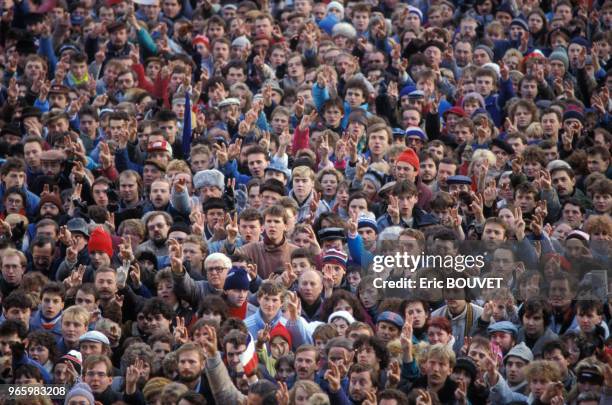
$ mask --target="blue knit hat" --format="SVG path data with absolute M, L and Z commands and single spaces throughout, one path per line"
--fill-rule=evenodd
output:
M 323 253 L 323 257 L 322 264 L 337 264 L 342 266 L 346 268 L 348 258 L 347 254 L 342 251 L 334 249 L 329 249 Z
M 225 280 L 224 286 L 223 290 L 249 290 L 250 280 L 247 272 L 244 268 L 232 267 L 229 272 Z
M 78 383 L 73 386 L 66 396 L 64 403 L 66 405 L 70 402 L 71 399 L 77 396 L 81 396 L 86 398 L 89 404 L 90 405 L 94 405 L 95 401 L 93 394 L 90 387 L 84 383 Z
M 415 137 L 415 136 L 422 140 L 423 142 L 427 142 L 428 138 L 424 131 L 419 127 L 408 127 L 405 132 L 406 138 L 411 137 Z

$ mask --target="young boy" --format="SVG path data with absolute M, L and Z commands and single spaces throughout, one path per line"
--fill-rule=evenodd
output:
M 300 248 L 293 251 L 291 255 L 291 265 L 294 271 L 298 277 L 303 273 L 308 270 L 316 270 L 316 264 L 315 259 L 310 250 L 304 248 Z
M 56 282 L 51 282 L 43 287 L 41 295 L 41 304 L 40 309 L 35 312 L 30 322 L 30 328 L 32 331 L 37 330 L 45 330 L 54 334 L 59 344 L 62 337 L 62 326 L 61 319 L 64 306 L 65 290 L 63 284 Z
M 578 300 L 576 314 L 576 319 L 578 324 L 577 329 L 581 332 L 588 336 L 596 333 L 598 329 L 602 329 L 604 339 L 608 338 L 610 334 L 606 324 L 602 323 L 603 315 L 603 305 L 601 302 L 592 300 Z
M 257 312 L 257 308 L 248 302 L 250 280 L 246 271 L 242 268 L 233 267 L 228 273 L 224 283 L 223 294 L 225 301 L 228 305 L 228 312 L 229 316 L 244 319 L 252 315 Z
M 246 318 L 244 321 L 251 336 L 258 336 L 258 332 L 263 329 L 268 325 L 273 328 L 279 323 L 286 324 L 287 320 L 283 317 L 281 309 L 285 290 L 282 284 L 270 280 L 266 280 L 261 285 L 257 293 L 257 300 L 259 304 L 259 309 L 252 315 Z
M 74 349 L 79 351 L 79 338 L 87 332 L 90 319 L 90 314 L 88 310 L 83 307 L 77 305 L 67 308 L 64 312 L 61 319 L 61 327 L 62 337 L 58 344 L 58 354 L 63 355 Z
M 492 117 L 496 127 L 500 127 L 503 122 L 503 110 L 508 100 L 514 97 L 514 91 L 507 67 L 503 66 L 500 69 L 500 77 L 498 82 L 497 72 L 490 68 L 481 68 L 475 73 L 476 91 L 485 99 L 486 109 Z M 497 92 L 498 86 L 499 81 L 499 93 Z

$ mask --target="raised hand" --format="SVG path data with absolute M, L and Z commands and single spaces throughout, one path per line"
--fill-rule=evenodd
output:
M 129 366 L 126 371 L 126 389 L 125 387 L 126 394 L 132 394 L 136 392 L 138 379 L 140 378 L 143 373 L 144 369 L 144 360 L 138 359 L 134 364 Z
M 428 391 L 423 389 L 419 389 L 418 391 L 420 391 L 417 397 L 415 405 L 432 405 L 432 401 L 431 396 Z
M 317 113 L 316 109 L 313 109 L 310 114 L 305 114 L 303 115 L 299 125 L 299 130 L 303 131 L 309 128 L 311 125 L 317 118 L 318 113 Z
M 230 219 L 229 223 L 226 228 L 227 240 L 227 241 L 231 246 L 235 243 L 239 233 L 238 222 L 238 214 L 234 212 L 234 215 L 230 217 Z
M 173 273 L 178 274 L 183 274 L 184 269 L 183 266 L 183 249 L 177 240 L 173 239 L 169 239 L 168 241 L 170 257 L 171 261 L 171 269 Z
M 522 167 L 524 162 L 524 158 L 521 156 L 517 156 L 516 158 L 512 160 L 511 164 L 512 168 L 512 172 L 516 175 L 516 174 L 520 174 L 522 171 Z
M 239 157 L 242 145 L 242 139 L 238 138 L 234 143 L 230 144 L 228 148 L 227 149 L 227 157 L 229 161 L 234 160 L 238 158 Z
M 301 302 L 296 292 L 288 292 L 287 297 L 288 297 L 287 308 L 287 319 L 292 321 L 296 321 L 299 319 L 301 312 Z
M 134 257 L 132 249 L 131 238 L 132 237 L 128 235 L 127 237 L 123 237 L 122 239 L 122 243 L 119 244 L 120 251 L 119 255 L 122 260 L 125 261 L 133 262 L 134 261 Z
M 281 405 L 288 405 L 289 403 L 289 393 L 287 385 L 283 382 L 278 382 L 279 387 L 275 394 L 275 398 L 278 404 Z
M 132 281 L 133 285 L 136 289 L 140 288 L 141 284 L 141 271 L 138 262 L 136 262 L 130 267 L 130 271 L 129 276 Z
M 459 381 L 458 384 L 458 388 L 456 389 L 454 394 L 456 402 L 455 403 L 459 405 L 466 405 L 468 404 L 467 399 L 467 388 L 464 381 Z
M 350 215 L 350 217 L 347 222 L 347 228 L 349 235 L 353 235 L 357 234 L 358 230 L 358 213 L 353 211 Z
M 174 329 L 173 335 L 176 343 L 180 345 L 187 343 L 189 339 L 188 332 L 185 321 L 185 317 L 180 317 L 176 316 L 176 325 Z
M 389 215 L 391 219 L 392 224 L 397 226 L 400 222 L 400 218 L 399 199 L 398 197 L 391 195 L 389 195 L 389 203 L 387 208 L 387 212 Z
M 326 371 L 324 375 L 324 379 L 328 382 L 331 392 L 338 392 L 341 388 L 341 376 L 338 368 L 335 363 L 329 363 L 329 367 L 327 371 Z
M 297 279 L 298 277 L 293 268 L 290 262 L 286 262 L 288 263 L 285 263 L 285 269 L 281 276 L 281 280 L 285 286 L 286 288 L 290 288 Z
M 514 211 L 515 223 L 514 222 L 515 228 L 515 235 L 518 241 L 522 241 L 524 239 L 525 235 L 526 224 L 523 218 L 523 214 L 521 209 L 520 207 L 516 207 Z
M 257 349 L 259 349 L 263 348 L 265 344 L 269 342 L 270 338 L 271 324 L 267 323 L 264 328 L 258 331 L 256 345 Z
M 209 358 L 215 357 L 217 353 L 217 335 L 216 331 L 214 327 L 209 325 L 204 325 L 204 332 L 208 337 L 208 339 L 204 340 L 203 344 L 206 355 Z

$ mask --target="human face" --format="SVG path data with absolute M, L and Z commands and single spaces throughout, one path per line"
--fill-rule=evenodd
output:
M 590 173 L 597 173 L 595 172 L 604 173 L 607 171 L 609 165 L 609 161 L 604 160 L 600 154 L 587 155 L 587 167 Z
M 92 390 L 93 394 L 100 394 L 108 388 L 112 382 L 112 377 L 109 372 L 109 371 L 104 363 L 100 362 L 93 365 L 85 372 L 84 379 L 85 383 L 89 385 Z
M 382 341 L 386 343 L 398 337 L 400 332 L 399 328 L 393 324 L 388 322 L 382 321 L 377 323 L 376 328 L 376 334 Z
M 567 373 L 568 366 L 569 364 L 568 360 L 564 357 L 562 352 L 558 349 L 553 349 L 553 350 L 543 353 L 544 360 L 552 361 L 556 363 L 560 370 L 562 375 L 565 376 Z
M 354 372 L 350 374 L 349 385 L 349 395 L 351 399 L 356 402 L 359 402 L 364 400 L 369 392 L 375 389 L 371 380 L 371 374 L 367 370 L 362 372 Z
M 264 177 L 264 173 L 265 169 L 268 165 L 268 162 L 264 154 L 254 153 L 256 154 L 249 154 L 247 157 L 247 162 L 250 172 L 253 177 L 262 178 Z
M 127 203 L 133 203 L 137 201 L 139 197 L 137 178 L 127 176 L 120 178 L 120 188 L 119 192 L 121 199 Z
M 95 296 L 92 294 L 88 294 L 82 291 L 83 290 L 78 290 L 76 294 L 75 301 L 76 304 L 82 306 L 91 312 L 95 311 L 97 307 Z
M 264 318 L 269 320 L 274 318 L 277 314 L 280 309 L 282 304 L 282 300 L 280 295 L 270 295 L 266 294 L 257 298 L 260 305 L 260 310 L 263 314 Z
M 506 239 L 505 231 L 502 225 L 494 223 L 490 223 L 485 226 L 483 231 L 482 240 L 487 241 L 502 241 Z
M 523 314 L 523 323 L 525 330 L 525 335 L 534 337 L 541 336 L 544 332 L 545 325 L 542 311 L 538 311 L 537 313 Z
M 470 43 L 461 41 L 455 45 L 454 50 L 455 58 L 459 66 L 465 66 L 470 63 L 471 63 L 472 59 L 472 47 Z
M 150 194 L 150 199 L 154 207 L 158 209 L 164 208 L 169 203 L 170 199 L 170 185 L 165 182 L 152 182 Z
M 608 194 L 598 193 L 594 193 L 593 198 L 593 204 L 596 212 L 601 213 L 609 213 L 612 206 L 612 195 Z M 592 238 L 596 235 L 592 234 L 591 236 Z
M 24 145 L 24 155 L 26 163 L 30 168 L 35 169 L 39 169 L 41 164 L 40 157 L 42 153 L 42 149 L 41 145 L 37 142 L 29 142 Z M 14 172 L 12 170 L 9 174 Z
M 382 156 L 386 153 L 389 146 L 389 139 L 387 131 L 383 130 L 378 130 L 380 131 L 373 132 L 369 135 L 368 142 L 368 147 L 372 154 L 378 156 Z
M 261 235 L 261 223 L 257 220 L 241 220 L 239 223 L 239 231 L 240 235 L 246 243 L 247 242 L 258 241 Z
M 431 386 L 442 386 L 446 380 L 450 375 L 452 371 L 451 367 L 447 360 L 444 360 L 433 357 L 428 357 L 426 364 L 426 372 L 428 384 Z
M 424 327 L 427 320 L 428 315 L 423 306 L 423 303 L 419 301 L 415 301 L 407 304 L 405 312 L 406 317 L 411 316 L 413 321 L 412 326 L 418 329 Z
M 190 383 L 195 381 L 199 378 L 201 374 L 203 369 L 203 365 L 198 352 L 194 351 L 184 351 L 178 358 L 178 365 L 177 369 L 180 381 L 184 383 Z
M 104 272 L 102 273 L 96 273 L 94 283 L 95 288 L 100 298 L 105 301 L 114 298 L 116 291 L 117 293 L 116 276 L 114 272 Z
M 402 124 L 404 128 L 419 126 L 420 120 L 421 119 L 420 114 L 417 110 L 411 109 L 410 110 L 406 110 L 402 112 Z
M 313 182 L 310 177 L 304 176 L 297 176 L 293 178 L 293 191 L 295 195 L 298 199 L 302 201 L 306 199 L 312 191 L 313 187 Z
M 316 357 L 316 351 L 304 351 L 297 354 L 296 355 L 294 364 L 298 380 L 307 380 L 312 379 L 317 368 Z
M 481 66 L 489 62 L 491 62 L 490 58 L 486 51 L 485 51 L 481 49 L 475 49 L 473 53 L 473 61 L 475 65 L 480 66 Z M 492 82 L 491 85 L 492 87 Z
M 231 290 L 226 290 L 224 291 L 227 298 L 229 304 L 233 307 L 241 307 L 247 301 L 249 290 L 239 290 L 233 289 Z
M 16 285 L 20 284 L 24 273 L 25 267 L 21 262 L 19 256 L 15 255 L 8 255 L 2 258 L 2 263 L 1 272 L 4 279 L 9 285 Z
M 28 346 L 28 353 L 31 358 L 39 363 L 39 364 L 44 365 L 49 359 L 49 355 L 50 353 L 48 348 L 43 345 L 38 343 L 35 343 Z
M 264 224 L 264 229 L 268 237 L 273 241 L 281 241 L 287 229 L 287 226 L 284 221 L 283 217 L 277 217 L 269 215 L 265 217 Z
M 331 128 L 335 128 L 339 126 L 343 116 L 342 111 L 337 107 L 333 105 L 328 107 L 324 111 L 323 116 L 327 126 Z
M 205 264 L 206 268 L 207 279 L 212 286 L 217 289 L 222 289 L 226 279 L 229 268 L 222 260 L 210 260 Z
M 60 313 L 64 306 L 63 300 L 61 296 L 53 294 L 48 294 L 44 293 L 41 302 L 41 309 L 42 315 L 48 319 L 52 319 Z
M 476 83 L 476 90 L 481 96 L 485 97 L 489 96 L 492 92 L 494 88 L 493 79 L 489 76 L 478 76 L 475 81 Z M 475 57 L 476 59 L 476 52 Z
M 166 240 L 170 226 L 167 224 L 165 216 L 159 215 L 149 219 L 147 226 L 148 234 L 150 239 L 156 242 L 162 242 Z
M 300 276 L 298 283 L 298 291 L 301 297 L 305 302 L 310 303 L 314 302 L 318 299 L 321 294 L 323 286 L 322 281 L 320 275 L 312 271 L 307 271 Z
M 527 364 L 525 361 L 517 357 L 512 356 L 508 357 L 505 363 L 506 369 L 506 377 L 508 381 L 511 385 L 517 385 L 524 381 L 524 369 Z
M 567 172 L 563 170 L 556 170 L 551 176 L 552 181 L 553 185 L 560 197 L 564 197 L 572 195 L 574 191 L 575 179 L 570 178 Z
M 287 67 L 287 72 L 290 78 L 294 80 L 300 80 L 304 75 L 304 67 L 302 63 L 301 58 L 297 57 L 294 57 L 288 60 Z
M 6 175 L 2 176 L 2 181 L 4 182 L 6 189 L 14 187 L 22 188 L 25 182 L 26 176 L 25 172 L 15 170 L 11 170 Z
M 580 207 L 567 202 L 563 208 L 562 215 L 562 220 L 566 222 L 571 225 L 575 229 L 580 227 L 582 223 L 583 219 L 583 215 L 580 209 Z
M 76 346 L 78 342 L 80 336 L 87 332 L 87 325 L 80 321 L 74 318 L 70 319 L 63 316 L 61 323 L 62 327 L 62 335 L 64 339 L 68 344 Z
M 427 330 L 427 334 L 430 344 L 438 344 L 436 343 L 447 344 L 449 341 L 451 335 L 444 330 L 440 328 L 434 326 L 430 326 Z
M 29 325 L 31 313 L 31 308 L 26 308 L 12 307 L 7 310 L 6 309 L 4 313 L 7 320 L 19 321 L 24 325 Z

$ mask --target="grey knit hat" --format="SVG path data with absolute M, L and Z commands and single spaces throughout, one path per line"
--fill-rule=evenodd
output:
M 334 25 L 332 32 L 332 37 L 341 36 L 347 38 L 351 40 L 355 39 L 357 35 L 356 29 L 349 23 L 342 22 Z
M 67 405 L 73 397 L 81 396 L 87 399 L 89 405 L 94 405 L 95 401 L 93 394 L 90 388 L 87 384 L 83 383 L 78 383 L 73 386 L 66 396 L 64 404 Z
M 528 363 L 534 360 L 534 357 L 532 352 L 523 341 L 513 347 L 506 355 L 504 358 L 504 363 L 510 357 L 517 357 L 527 362 Z
M 564 65 L 566 70 L 568 69 L 569 63 L 569 59 L 566 51 L 562 48 L 556 48 L 549 56 L 549 61 L 557 60 L 562 62 Z
M 203 170 L 196 173 L 193 179 L 194 186 L 196 190 L 208 186 L 216 187 L 223 191 L 225 189 L 224 184 L 224 175 L 219 171 L 215 169 L 209 170 Z
M 479 49 L 484 50 L 488 55 L 491 61 L 495 60 L 494 59 L 494 55 L 493 50 L 488 46 L 483 44 L 479 44 L 481 45 L 476 46 L 474 50 L 475 51 Z

